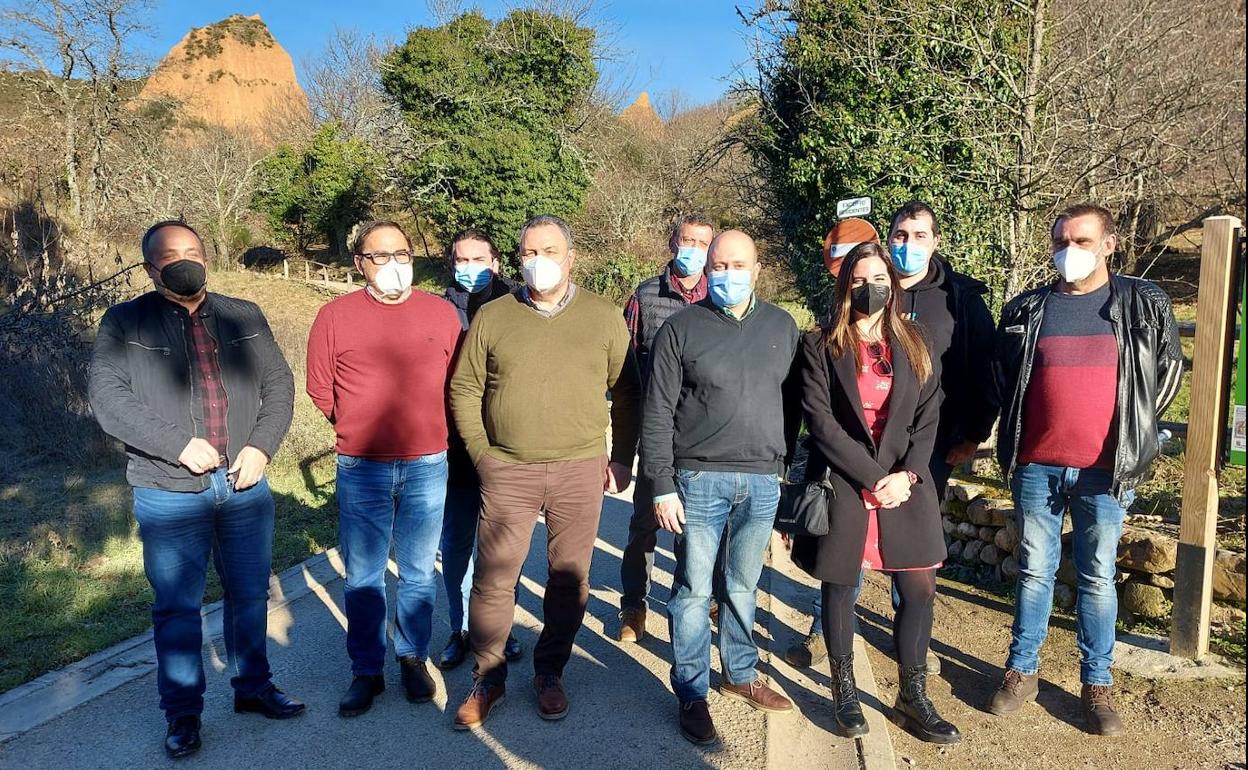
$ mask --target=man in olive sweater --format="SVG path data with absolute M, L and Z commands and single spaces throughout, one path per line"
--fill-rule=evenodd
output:
M 474 685 L 455 717 L 456 730 L 479 726 L 504 694 L 507 669 L 504 649 L 514 613 L 515 586 L 527 554 L 538 512 L 544 512 L 548 538 L 548 580 L 543 603 L 544 627 L 533 654 L 539 715 L 546 720 L 562 719 L 569 709 L 561 678 L 587 606 L 589 568 L 600 517 L 603 491 L 620 492 L 629 486 L 637 439 L 639 386 L 627 328 L 615 305 L 574 285 L 569 279 L 575 257 L 569 226 L 554 216 L 541 216 L 527 222 L 520 234 L 519 252 L 526 287 L 481 307 L 469 328 L 450 387 L 454 421 L 480 477 L 482 502 L 478 532 L 478 549 L 469 608 L 469 633 L 475 658 Z M 605 438 L 608 427 L 613 431 L 609 463 Z M 611 391 L 609 424 L 606 391 Z

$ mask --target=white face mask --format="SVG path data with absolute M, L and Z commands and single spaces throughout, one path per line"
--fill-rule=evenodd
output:
M 378 269 L 372 281 L 374 287 L 378 293 L 389 299 L 394 299 L 398 297 L 411 287 L 413 279 L 413 263 L 400 264 L 392 258 L 388 263 Z
M 1053 260 L 1056 269 L 1066 283 L 1072 283 L 1082 280 L 1091 274 L 1096 267 L 1098 260 L 1097 253 L 1075 246 L 1067 246 L 1054 253 Z
M 555 288 L 562 282 L 563 278 L 562 264 L 544 256 L 539 255 L 530 258 L 522 263 L 522 275 L 527 285 L 533 290 L 539 292 L 545 292 Z

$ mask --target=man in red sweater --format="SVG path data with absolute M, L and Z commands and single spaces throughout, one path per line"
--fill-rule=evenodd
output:
M 312 326 L 308 346 L 307 393 L 336 428 L 337 494 L 340 516 L 340 548 L 346 567 L 347 650 L 352 662 L 353 680 L 338 709 L 343 717 L 364 714 L 384 687 L 383 663 L 387 645 L 385 575 L 392 542 L 399 571 L 394 642 L 407 699 L 412 702 L 428 702 L 436 691 L 427 667 L 436 586 L 435 559 L 441 531 L 447 482 L 447 385 L 462 331 L 456 309 L 443 299 L 412 288 L 413 258 L 410 240 L 394 222 L 372 222 L 362 226 L 352 246 L 356 267 L 366 277 L 366 288 L 340 297 L 322 308 Z

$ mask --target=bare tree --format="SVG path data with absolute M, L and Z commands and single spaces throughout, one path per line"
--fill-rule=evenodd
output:
M 128 49 L 128 40 L 144 29 L 140 20 L 148 6 L 147 0 L 27 0 L 0 10 L 0 50 L 7 51 L 18 64 L 17 71 L 31 96 L 32 118 L 51 121 L 60 127 L 61 162 L 71 218 L 91 242 L 110 195 L 110 177 L 105 163 L 109 148 L 124 122 L 123 105 L 130 79 L 137 69 Z
M 263 156 L 253 142 L 244 135 L 217 128 L 213 128 L 203 132 L 191 147 L 186 169 L 188 201 L 196 212 L 198 221 L 208 226 L 213 249 L 218 265 L 232 265 L 236 256 L 232 252 L 233 232 L 247 208 L 255 186 L 257 168 Z

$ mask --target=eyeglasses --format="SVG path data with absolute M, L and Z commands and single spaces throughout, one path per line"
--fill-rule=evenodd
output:
M 893 368 L 890 362 L 885 358 L 886 350 L 884 346 L 881 342 L 874 342 L 869 344 L 867 350 L 872 359 L 871 368 L 878 376 L 885 377 L 891 377 L 893 374 Z
M 402 250 L 394 252 L 369 252 L 358 254 L 360 258 L 368 260 L 377 266 L 383 266 L 389 263 L 392 259 L 399 264 L 407 264 L 411 262 L 413 256 L 410 251 Z

